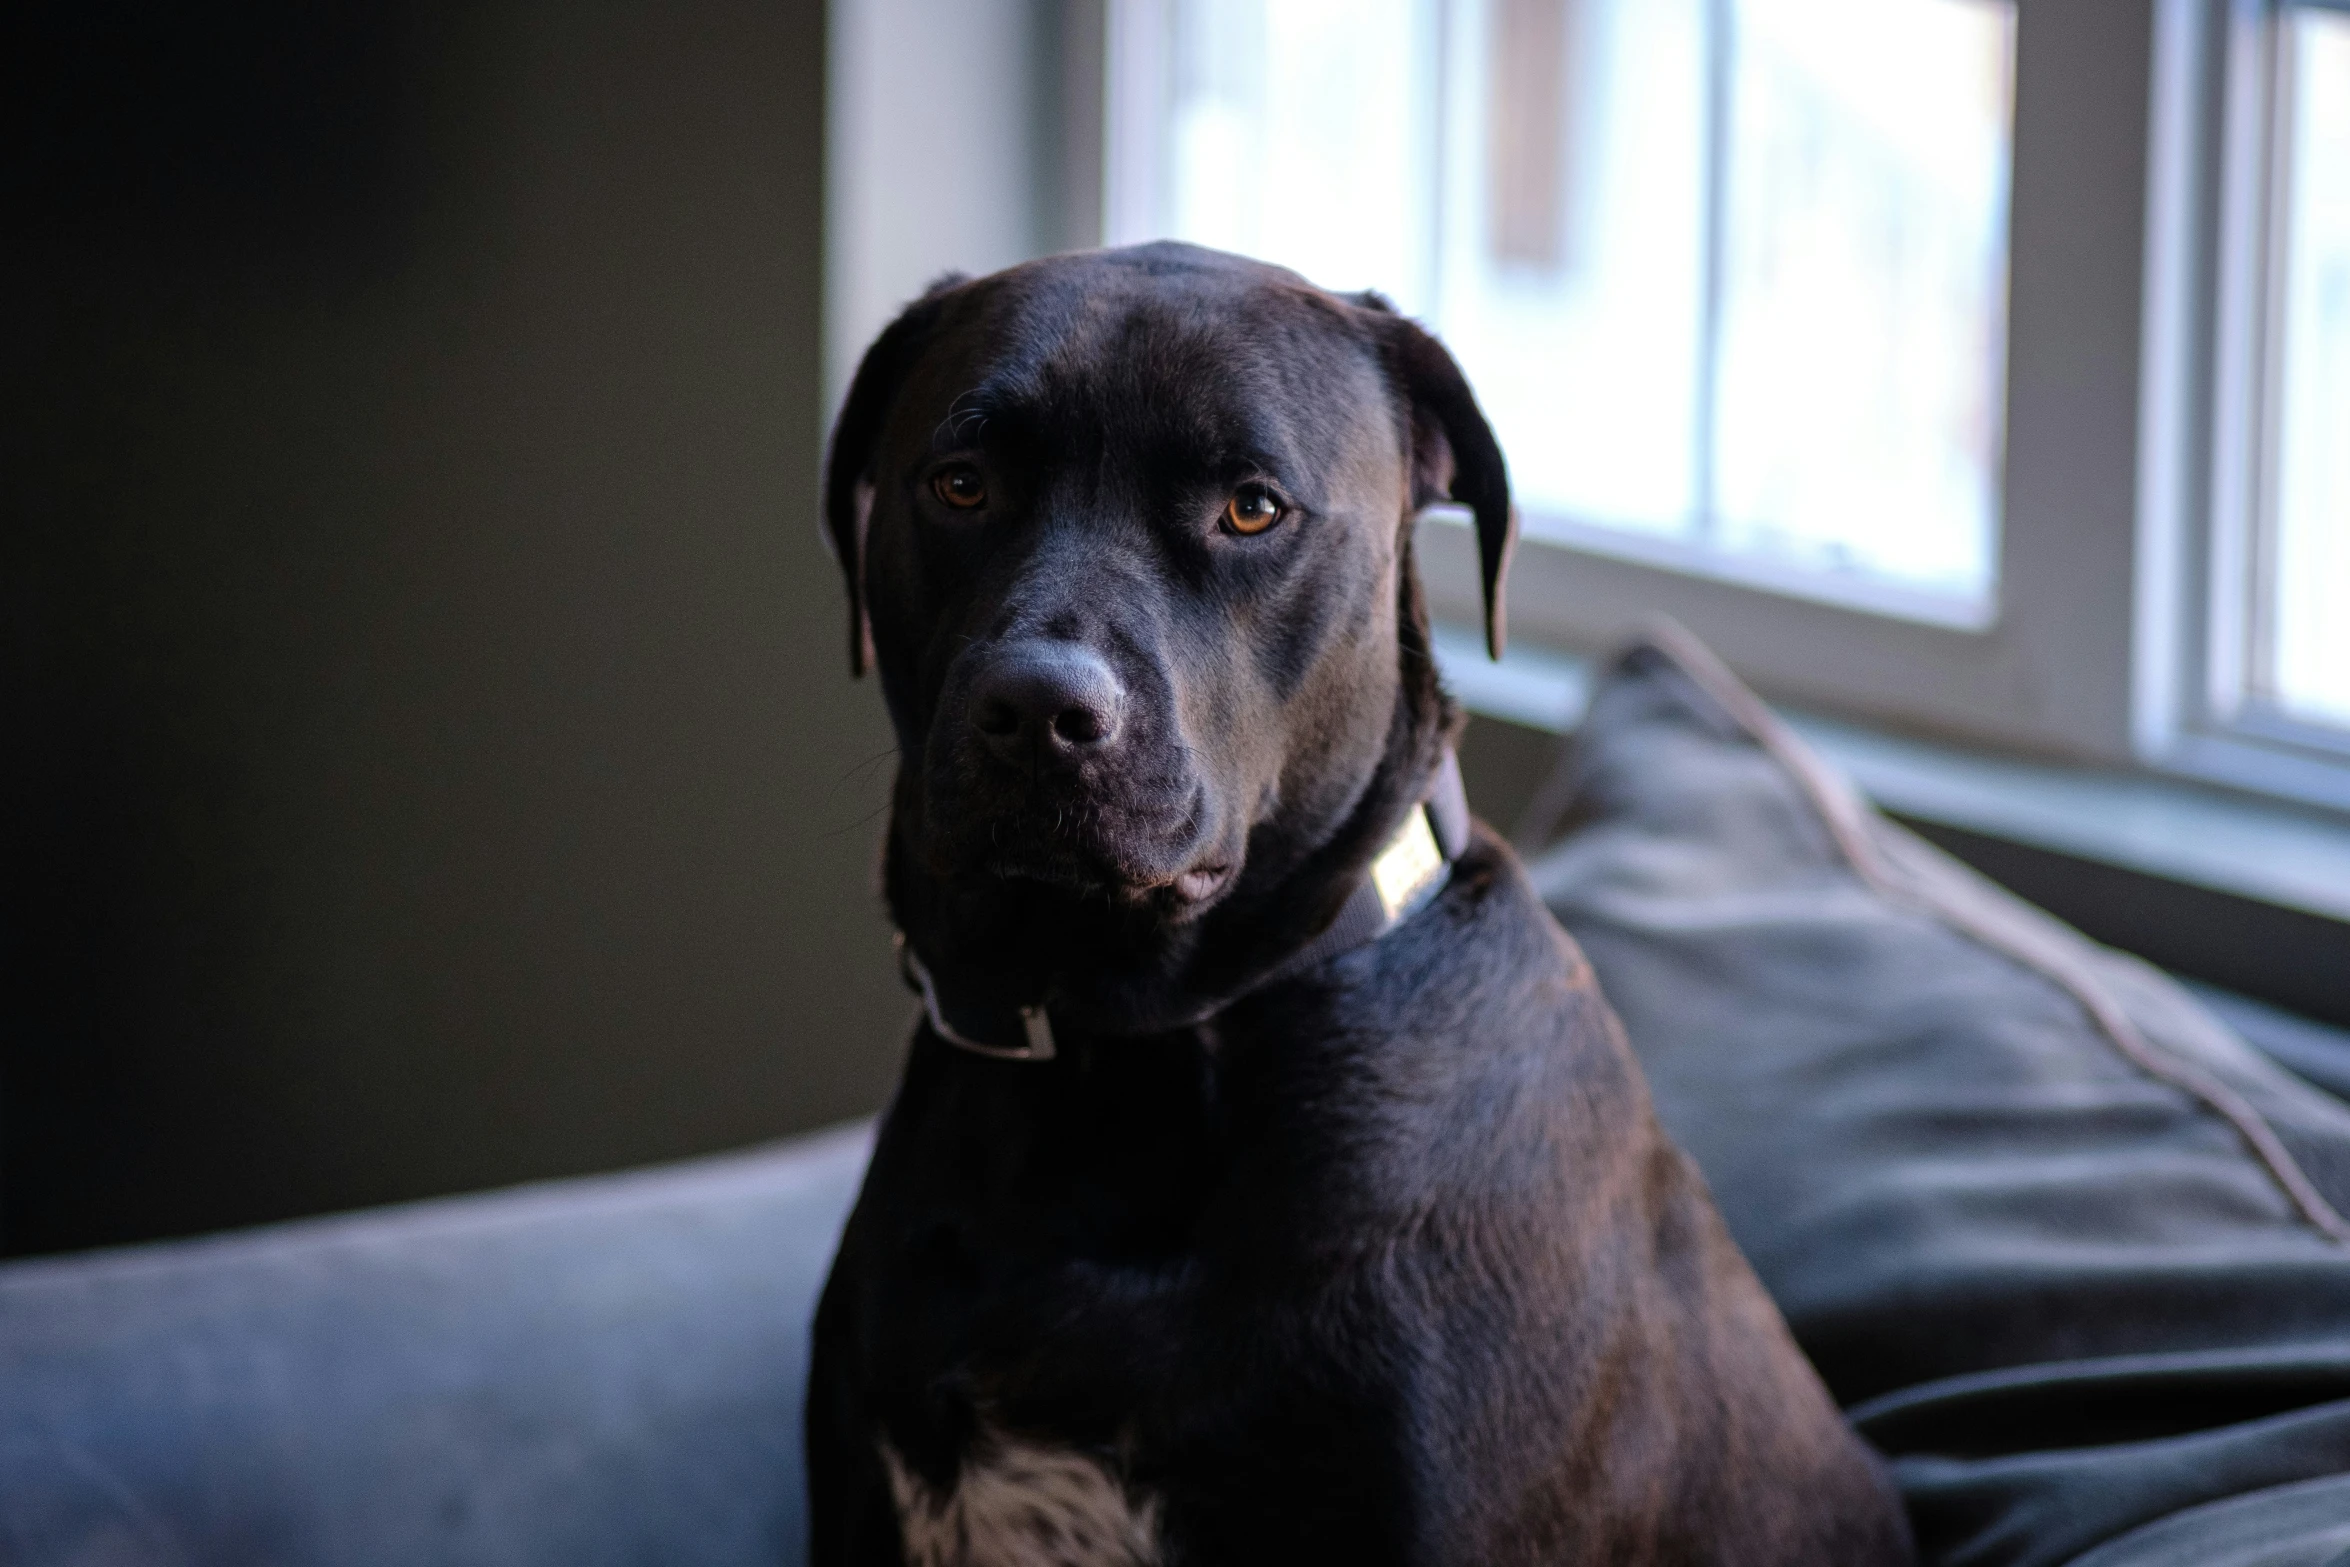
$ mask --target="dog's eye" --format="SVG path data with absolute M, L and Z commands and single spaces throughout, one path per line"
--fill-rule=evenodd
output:
M 941 471 L 931 479 L 931 489 L 943 504 L 958 510 L 970 510 L 984 505 L 987 498 L 986 486 L 978 470 L 967 464 L 957 464 Z
M 1235 533 L 1246 536 L 1262 533 L 1280 519 L 1284 510 L 1280 501 L 1264 485 L 1248 484 L 1240 487 L 1226 504 L 1223 522 Z

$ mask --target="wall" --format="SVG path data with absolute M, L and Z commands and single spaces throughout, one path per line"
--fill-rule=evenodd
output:
M 17 1252 L 73 1247 L 690 1154 L 869 1111 L 888 1090 L 908 1017 L 871 881 L 889 745 L 874 693 L 846 679 L 837 580 L 817 536 L 826 25 L 810 0 L 302 7 L 280 0 L 231 8 L 32 6 L 4 25 L 7 321 L 0 328 L 0 658 L 0 954 L 0 1247 Z
M 827 311 L 827 406 L 837 405 L 865 345 L 902 307 L 945 271 L 982 275 L 1033 256 L 1100 243 L 1103 0 L 849 0 L 834 7 L 828 116 Z

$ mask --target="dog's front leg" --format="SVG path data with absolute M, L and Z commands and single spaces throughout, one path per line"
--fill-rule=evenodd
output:
M 897 1516 L 878 1450 L 868 1434 L 873 1428 L 848 1374 L 850 1363 L 833 1287 L 828 1286 L 815 1321 L 804 1433 L 810 1539 L 809 1561 L 816 1567 L 899 1567 L 904 1559 Z

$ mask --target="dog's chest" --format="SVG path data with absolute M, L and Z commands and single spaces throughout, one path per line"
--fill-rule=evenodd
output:
M 1160 1560 L 1157 1499 L 1133 1493 L 1102 1463 L 1075 1451 L 990 1434 L 985 1435 L 965 1460 L 950 1488 L 941 1491 L 910 1471 L 887 1441 L 881 1445 L 908 1567 L 1152 1567 Z

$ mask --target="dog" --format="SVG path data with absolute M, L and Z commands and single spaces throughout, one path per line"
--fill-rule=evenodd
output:
M 825 522 L 848 586 L 851 670 L 876 669 L 900 750 L 881 880 L 923 1016 L 817 1313 L 805 1432 L 817 1564 L 1708 1563 L 1874 1567 L 1912 1559 L 1906 1522 L 1880 1464 L 1848 1428 L 1725 1230 L 1696 1170 L 1667 1140 L 1589 965 L 1536 899 L 1509 848 L 1465 813 L 1451 751 L 1462 719 L 1439 681 L 1412 551 L 1415 516 L 1443 500 L 1473 514 L 1493 655 L 1515 522 L 1502 455 L 1455 361 L 1378 295 L 1332 295 L 1279 268 L 1180 244 L 1053 256 L 977 280 L 943 279 L 878 336 L 853 379 L 827 457 Z

